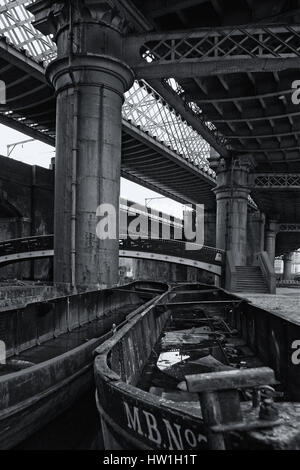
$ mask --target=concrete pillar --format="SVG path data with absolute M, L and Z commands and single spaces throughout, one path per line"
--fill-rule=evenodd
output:
M 235 266 L 241 266 L 246 265 L 247 222 L 248 202 L 248 197 L 250 192 L 249 185 L 249 172 L 250 166 L 249 161 L 241 158 L 233 160 L 229 163 L 221 162 L 217 171 L 217 186 L 215 190 L 217 206 L 216 237 L 216 247 L 231 252 L 233 260 Z
M 115 11 L 104 2 L 89 0 L 66 2 L 40 0 L 28 8 L 36 17 L 36 27 L 45 34 L 54 33 L 58 51 L 58 58 L 47 68 L 47 76 L 54 86 L 57 95 L 56 148 L 55 177 L 55 236 L 54 279 L 56 283 L 69 284 L 83 289 L 110 286 L 118 282 L 118 221 L 120 182 L 121 150 L 121 116 L 123 96 L 133 83 L 133 72 L 122 60 L 122 36 L 124 22 Z M 96 234 L 96 227 L 99 220 L 96 215 L 97 208 L 102 204 L 112 204 L 116 211 L 116 233 L 114 239 L 100 240 Z
M 213 211 L 206 211 L 205 209 L 204 216 L 204 244 L 207 246 L 215 247 L 216 245 L 216 213 Z
M 274 266 L 275 262 L 276 237 L 278 229 L 278 225 L 276 220 L 270 220 L 267 227 L 266 231 L 265 248 L 266 252 L 268 253 L 271 264 Z
M 284 265 L 283 280 L 291 280 L 293 277 L 292 270 L 294 257 L 294 253 L 292 252 L 288 253 L 286 253 L 283 258 Z
M 258 211 L 253 212 L 248 212 L 247 229 L 247 265 L 253 265 L 255 259 L 255 255 L 259 253 L 264 251 L 265 223 L 265 215 Z

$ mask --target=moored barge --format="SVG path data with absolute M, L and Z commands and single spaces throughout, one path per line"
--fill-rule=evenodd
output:
M 101 420 L 101 431 L 106 450 L 135 449 L 159 450 L 247 449 L 300 449 L 300 383 L 299 361 L 295 360 L 297 355 L 296 342 L 300 335 L 300 323 L 289 321 L 279 315 L 262 310 L 248 302 L 221 289 L 201 284 L 185 284 L 174 288 L 161 296 L 157 303 L 149 305 L 137 314 L 132 316 L 116 334 L 97 348 L 95 361 L 96 401 Z
M 95 348 L 108 338 L 123 325 L 131 315 L 136 315 L 168 289 L 167 284 L 152 282 L 135 282 L 125 286 L 49 299 L 47 301 L 31 303 L 26 306 L 0 311 L 0 338 L 6 345 L 6 361 L 0 365 L 0 449 L 11 449 L 36 432 L 67 409 L 87 391 L 93 387 L 93 361 Z

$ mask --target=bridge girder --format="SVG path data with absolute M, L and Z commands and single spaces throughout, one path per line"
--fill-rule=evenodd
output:
M 150 79 L 167 77 L 184 78 L 190 78 L 221 74 L 247 72 L 277 71 L 300 67 L 300 49 L 298 44 L 300 36 L 300 26 L 294 25 L 275 26 L 271 25 L 260 27 L 241 27 L 209 29 L 203 28 L 198 30 L 160 33 L 149 33 L 142 35 L 128 36 L 124 42 L 124 47 L 126 60 L 134 69 L 138 78 Z
M 279 229 L 278 231 L 282 233 L 283 232 L 290 233 L 295 232 L 299 232 L 300 234 L 300 224 L 290 223 L 291 224 L 287 223 L 283 224 L 280 224 Z
M 261 173 L 259 174 L 253 174 L 253 188 L 262 189 L 268 189 L 272 190 L 276 189 L 295 190 L 300 190 L 300 174 L 276 173 Z

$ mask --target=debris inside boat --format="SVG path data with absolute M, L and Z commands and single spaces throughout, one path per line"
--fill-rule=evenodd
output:
M 203 311 L 196 309 L 197 318 L 186 316 L 186 312 L 178 309 L 171 315 L 142 375 L 138 386 L 144 390 L 166 399 L 178 402 L 192 402 L 195 407 L 199 408 L 198 394 L 187 392 L 185 377 L 189 375 L 258 367 L 263 365 L 259 358 L 255 356 L 246 343 L 238 334 L 238 330 L 231 330 L 229 324 L 225 322 L 224 318 L 216 316 L 210 317 Z M 192 324 L 201 324 L 201 326 L 189 326 Z
M 199 420 L 200 440 L 191 446 L 178 441 L 178 449 L 200 448 L 222 449 L 227 448 L 300 449 L 300 401 L 295 379 L 298 375 L 292 369 L 289 383 L 284 380 L 284 369 L 270 347 L 272 341 L 281 342 L 283 320 L 268 312 L 262 312 L 243 299 L 229 294 L 221 289 L 205 289 L 204 284 L 176 288 L 173 294 L 163 294 L 164 301 L 152 307 L 146 317 L 133 318 L 133 327 L 125 327 L 124 334 L 129 340 L 118 342 L 122 337 L 122 330 L 113 342 L 103 349 L 104 361 L 110 346 L 114 352 L 115 342 L 125 348 L 123 353 L 116 349 L 118 359 L 110 358 L 109 363 L 126 375 L 134 364 L 124 367 L 122 358 L 128 346 L 132 348 L 130 337 L 135 334 L 135 328 L 143 328 L 143 324 L 152 321 L 152 328 L 159 328 L 147 358 L 137 364 L 144 364 L 140 371 L 133 368 L 127 383 L 131 383 L 132 378 L 136 376 L 134 396 L 147 392 L 140 396 L 142 408 L 128 408 L 127 397 L 124 405 L 130 431 L 134 413 L 139 436 L 142 412 L 157 424 L 165 415 L 162 410 L 178 418 L 178 412 L 194 426 L 193 419 Z M 114 391 L 122 389 L 104 366 L 105 373 Z M 96 380 L 98 376 L 98 364 L 102 364 L 101 347 L 97 349 Z M 261 329 L 260 322 L 269 322 L 270 338 L 267 332 Z M 276 377 L 273 370 L 267 366 L 271 361 L 278 366 Z M 151 413 L 143 410 L 143 406 L 153 406 Z M 108 426 L 104 424 L 105 435 L 109 436 Z M 106 394 L 106 388 L 101 391 L 102 401 Z M 151 441 L 151 431 L 148 437 L 146 431 L 145 438 Z M 270 349 L 270 356 L 266 359 L 266 353 Z M 181 429 L 179 425 L 174 424 L 177 430 Z M 169 430 L 169 423 L 163 419 Z M 100 413 L 102 408 L 97 401 Z M 291 324 L 294 329 L 299 327 Z M 148 314 L 151 319 L 146 320 Z M 164 433 L 163 429 L 157 433 Z

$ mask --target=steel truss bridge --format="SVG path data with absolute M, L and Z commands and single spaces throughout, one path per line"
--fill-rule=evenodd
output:
M 300 47 L 299 5 L 291 0 L 288 7 L 285 2 L 241 0 L 237 8 L 236 2 L 221 0 L 155 0 L 148 2 L 140 0 L 106 0 L 109 7 L 115 8 L 130 25 L 131 31 L 124 39 L 127 63 L 135 70 L 137 81 L 127 95 L 123 110 L 123 153 L 122 168 L 123 176 L 181 202 L 203 203 L 212 209 L 216 201 L 211 190 L 215 184 L 214 172 L 209 168 L 209 144 L 224 159 L 252 156 L 256 180 L 253 185 L 251 195 L 259 208 L 270 219 L 275 219 L 281 224 L 291 225 L 300 223 L 300 160 L 299 156 L 300 108 L 293 103 L 294 83 L 299 79 Z M 53 145 L 55 134 L 55 102 L 52 91 L 44 76 L 44 68 L 57 54 L 51 37 L 45 36 L 34 28 L 31 15 L 25 7 L 33 2 L 22 0 L 0 0 L 0 30 L 5 38 L 0 43 L 0 76 L 8 83 L 7 104 L 0 116 L 1 122 Z
M 210 149 L 209 145 L 195 129 L 185 121 L 177 111 L 164 100 L 154 88 L 143 80 L 138 80 L 126 95 L 126 99 L 123 108 L 122 159 L 122 175 L 126 178 L 183 203 L 202 203 L 213 209 L 215 202 L 211 190 L 215 185 L 215 173 L 209 168 L 208 160 Z M 45 77 L 45 67 L 56 55 L 56 46 L 50 37 L 46 37 L 37 31 L 32 24 L 33 16 L 25 9 L 32 1 L 14 1 L 0 0 L 0 50 L 0 77 L 6 84 L 6 103 L 0 111 L 0 122 L 53 146 L 55 145 L 55 126 L 56 106 L 54 92 Z

